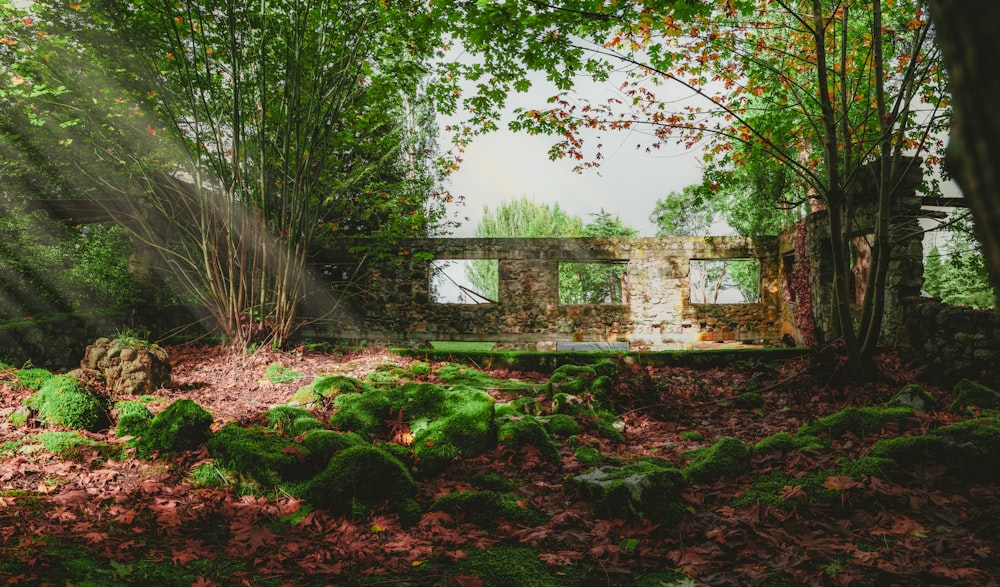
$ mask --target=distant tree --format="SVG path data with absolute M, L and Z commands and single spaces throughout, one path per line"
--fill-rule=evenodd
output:
M 625 281 L 628 267 L 622 263 L 586 263 L 561 263 L 559 274 L 559 292 L 560 304 L 594 304 L 623 303 L 627 289 Z M 594 219 L 584 227 L 582 236 L 594 238 L 635 237 L 638 231 L 623 224 L 619 216 L 610 214 L 602 209 L 600 213 L 593 215 Z
M 942 250 L 935 246 L 930 251 L 925 265 L 924 282 L 924 290 L 948 304 L 984 308 L 994 307 L 995 297 L 993 289 L 990 285 L 988 270 L 978 241 L 970 231 L 954 232 Z
M 681 192 L 672 192 L 658 199 L 649 220 L 657 226 L 657 237 L 693 236 L 706 235 L 714 219 L 714 214 L 705 194 L 704 186 L 700 184 L 685 186 Z
M 567 214 L 556 204 L 552 206 L 542 203 L 537 203 L 526 195 L 501 202 L 495 209 L 491 210 L 489 206 L 484 206 L 482 219 L 476 229 L 475 236 L 479 238 L 531 238 L 554 237 L 580 237 L 583 231 L 583 223 L 579 217 Z M 492 300 L 498 300 L 498 277 L 496 264 L 483 261 L 477 261 L 466 265 L 466 276 L 476 291 Z

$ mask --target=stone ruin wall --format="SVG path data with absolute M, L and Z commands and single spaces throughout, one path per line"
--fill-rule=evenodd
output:
M 430 289 L 430 261 L 414 261 L 380 264 L 367 285 L 368 299 L 347 311 L 341 319 L 317 322 L 302 332 L 302 336 L 330 339 L 377 340 L 414 346 L 432 341 L 495 341 L 505 348 L 554 348 L 559 342 L 628 343 L 631 350 L 659 350 L 692 348 L 700 343 L 730 341 L 776 341 L 795 328 L 785 322 L 777 238 L 707 237 L 654 238 L 430 239 L 400 242 L 400 250 L 428 252 L 436 259 L 498 259 L 499 293 L 497 303 L 471 304 L 435 304 Z M 744 304 L 692 304 L 690 293 L 690 261 L 696 259 L 727 259 L 748 258 L 759 260 L 761 271 L 759 302 Z M 560 262 L 615 262 L 627 264 L 627 291 L 621 304 L 560 305 L 558 295 L 558 268 Z M 330 259 L 342 263 L 353 261 L 345 252 L 357 242 L 344 244 Z

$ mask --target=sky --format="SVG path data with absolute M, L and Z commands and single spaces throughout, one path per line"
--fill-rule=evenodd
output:
M 700 153 L 675 144 L 648 154 L 645 149 L 649 141 L 643 136 L 626 132 L 606 132 L 600 139 L 588 138 L 589 154 L 598 142 L 604 144 L 602 166 L 577 173 L 572 170 L 577 161 L 549 159 L 548 150 L 556 141 L 557 137 L 510 132 L 505 127 L 509 118 L 500 123 L 500 130 L 476 138 L 461 156 L 463 161 L 458 171 L 451 175 L 445 186 L 454 196 L 464 196 L 465 204 L 451 209 L 463 224 L 451 234 L 456 237 L 473 237 L 485 205 L 493 210 L 503 201 L 526 195 L 539 203 L 556 204 L 566 212 L 578 216 L 586 223 L 603 210 L 618 215 L 624 224 L 638 230 L 640 236 L 655 236 L 656 227 L 649 219 L 657 200 L 688 185 L 700 182 L 702 171 Z M 537 81 L 527 94 L 512 97 L 508 114 L 517 106 L 542 109 L 555 89 Z M 617 90 L 624 76 L 601 85 L 583 79 L 580 92 L 593 100 L 618 95 Z M 440 147 L 445 150 L 451 145 L 443 133 L 439 140 Z M 439 125 L 442 129 L 453 120 L 440 119 Z

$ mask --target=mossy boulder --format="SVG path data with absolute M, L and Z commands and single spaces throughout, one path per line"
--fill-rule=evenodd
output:
M 357 394 L 373 388 L 371 386 L 355 378 L 341 375 L 317 375 L 310 384 L 298 389 L 286 402 L 290 405 L 308 408 L 319 407 L 328 407 L 339 395 L 352 393 Z
M 868 456 L 854 461 L 849 461 L 831 469 L 815 471 L 803 477 L 793 477 L 780 470 L 769 471 L 756 477 L 751 485 L 731 503 L 736 507 L 743 507 L 749 505 L 775 506 L 789 509 L 793 509 L 804 503 L 819 503 L 839 507 L 845 507 L 843 490 L 838 490 L 835 482 L 831 484 L 831 478 L 848 477 L 857 481 L 864 481 L 870 478 L 891 479 L 900 467 L 891 459 Z M 789 492 L 789 488 L 796 488 L 800 491 Z M 847 504 L 848 509 L 855 506 Z
M 528 506 L 523 500 L 512 494 L 486 490 L 450 493 L 435 500 L 430 507 L 431 511 L 444 511 L 468 522 L 472 522 L 486 528 L 495 528 L 501 521 L 528 526 L 534 526 L 544 522 L 544 517 L 539 513 Z
M 888 426 L 902 427 L 913 415 L 913 409 L 906 407 L 874 407 L 870 406 L 858 407 L 851 406 L 835 413 L 818 419 L 799 428 L 798 434 L 803 435 L 814 435 L 825 434 L 832 438 L 838 438 L 848 433 L 860 438 L 880 432 Z
M 922 386 L 914 384 L 903 386 L 885 405 L 891 407 L 904 407 L 920 412 L 927 412 L 936 405 L 936 401 Z
M 568 438 L 580 434 L 580 426 L 574 418 L 563 414 L 553 414 L 539 419 L 550 436 L 557 438 Z
M 822 442 L 817 436 L 805 434 L 799 434 L 793 435 L 787 432 L 780 432 L 761 440 L 754 446 L 752 451 L 754 455 L 762 455 L 774 452 L 786 453 L 798 451 L 818 450 L 825 447 Z
M 25 400 L 24 404 L 36 412 L 40 420 L 48 425 L 93 431 L 105 429 L 110 425 L 109 411 L 110 403 L 107 397 L 86 386 L 75 377 L 68 375 L 54 375 L 44 380 L 39 390 Z
M 205 443 L 211 436 L 212 414 L 190 399 L 182 399 L 174 402 L 155 416 L 141 437 L 133 441 L 138 453 L 141 457 L 148 457 L 155 453 L 172 453 L 195 449 Z
M 465 386 L 448 389 L 435 384 L 410 382 L 392 389 L 368 391 L 364 393 L 340 395 L 335 402 L 336 412 L 331 418 L 331 426 L 339 430 L 361 432 L 371 437 L 383 435 L 404 436 L 408 431 L 410 438 L 386 438 L 398 442 L 408 440 L 412 445 L 419 469 L 424 473 L 431 474 L 441 472 L 454 458 L 479 456 L 493 444 L 494 399 L 481 390 Z M 396 429 L 391 431 L 390 422 Z
M 550 377 L 547 388 L 550 398 L 560 393 L 570 395 L 581 396 L 591 391 L 591 386 L 598 377 L 597 369 L 592 365 L 571 365 L 567 364 L 557 368 Z
M 148 429 L 154 419 L 154 415 L 143 402 L 135 400 L 118 401 L 115 405 L 116 419 L 116 436 L 121 437 L 135 437 L 142 436 Z
M 884 439 L 875 443 L 870 456 L 891 459 L 904 469 L 910 470 L 927 465 L 945 465 L 957 474 L 967 478 L 993 480 L 1000 478 L 1000 469 L 994 465 L 1000 458 L 1000 418 L 976 418 L 957 423 L 947 427 L 930 430 L 925 434 Z
M 691 459 L 688 465 L 683 469 L 683 473 L 691 484 L 710 482 L 723 477 L 734 477 L 746 473 L 750 468 L 750 448 L 740 440 L 732 437 L 722 437 L 709 447 L 692 451 L 689 455 Z
M 645 517 L 655 522 L 670 522 L 679 518 L 684 506 L 679 494 L 687 485 L 683 473 L 668 462 L 659 459 L 641 458 L 623 466 L 603 466 L 568 479 L 568 487 L 577 491 L 594 506 L 595 513 L 604 517 L 631 520 Z
M 483 391 L 490 390 L 501 391 L 510 394 L 517 394 L 532 393 L 536 390 L 534 384 L 511 379 L 497 379 L 483 372 L 464 365 L 453 363 L 448 363 L 440 366 L 436 374 L 446 387 L 469 387 Z
M 306 485 L 303 496 L 315 506 L 324 508 L 336 513 L 352 515 L 385 502 L 389 503 L 391 509 L 412 521 L 412 514 L 418 513 L 419 507 L 414 509 L 417 485 L 403 463 L 382 449 L 371 445 L 360 445 L 345 449 L 331 458 L 327 466 Z
M 308 451 L 311 460 L 325 465 L 336 454 L 350 447 L 362 445 L 368 442 L 360 435 L 353 433 L 347 433 L 323 429 L 312 429 L 306 432 L 302 440 L 302 444 Z
M 515 416 L 499 420 L 497 432 L 497 443 L 501 445 L 516 451 L 528 446 L 534 447 L 549 461 L 558 461 L 560 457 L 556 444 L 537 418 L 527 415 L 519 417 Z
M 292 436 L 296 436 L 308 430 L 324 428 L 324 424 L 309 411 L 299 406 L 281 405 L 270 409 L 264 414 L 268 427 Z
M 963 379 L 953 387 L 953 401 L 949 408 L 950 412 L 957 413 L 971 406 L 987 409 L 996 409 L 1000 408 L 1000 394 L 991 388 L 968 379 Z
M 555 414 L 562 414 L 573 417 L 584 416 L 594 417 L 596 413 L 592 402 L 586 400 L 580 396 L 561 392 L 552 395 L 551 412 Z
M 217 432 L 207 443 L 211 456 L 225 468 L 236 472 L 255 481 L 267 490 L 280 485 L 285 481 L 305 479 L 319 469 L 307 463 L 308 451 L 291 439 L 270 428 L 258 426 L 244 427 L 231 422 Z

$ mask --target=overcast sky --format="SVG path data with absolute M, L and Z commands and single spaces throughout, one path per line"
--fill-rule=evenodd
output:
M 507 132 L 505 119 L 499 131 L 477 138 L 465 151 L 460 169 L 451 176 L 447 187 L 452 194 L 465 197 L 465 205 L 453 208 L 459 219 L 469 218 L 452 235 L 460 237 L 473 236 L 486 204 L 493 210 L 500 202 L 526 195 L 540 203 L 557 204 L 566 212 L 580 217 L 585 223 L 602 210 L 619 215 L 623 223 L 638 230 L 640 236 L 655 236 L 656 228 L 649 220 L 657 199 L 701 180 L 701 159 L 698 152 L 673 145 L 650 154 L 645 149 L 649 142 L 645 136 L 623 132 L 605 133 L 600 138 L 590 137 L 585 147 L 587 154 L 593 154 L 596 143 L 603 143 L 601 167 L 577 173 L 571 171 L 577 162 L 566 159 L 551 161 L 547 151 L 556 141 L 556 137 Z M 545 108 L 547 98 L 556 93 L 552 87 L 538 82 L 528 94 L 513 97 L 511 107 Z M 581 91 L 593 100 L 603 99 L 616 94 L 622 78 L 598 85 L 584 79 Z M 449 147 L 448 138 L 442 134 L 439 145 L 444 151 Z M 669 88 L 661 89 L 666 97 L 677 98 L 683 95 L 669 96 Z M 441 128 L 454 121 L 443 119 L 438 122 Z

